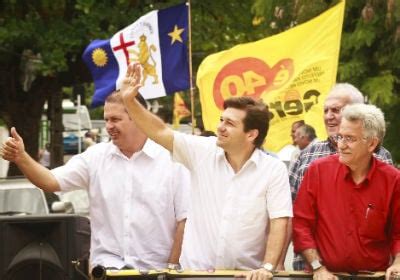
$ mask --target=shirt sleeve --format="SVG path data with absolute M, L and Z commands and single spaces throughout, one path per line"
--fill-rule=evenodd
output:
M 394 256 L 400 253 L 400 199 L 400 171 L 398 171 L 397 174 L 396 183 L 393 198 L 391 223 L 392 227 L 392 233 L 391 231 L 392 240 L 392 244 L 391 248 L 392 256 Z
M 181 163 L 185 166 L 190 170 L 194 170 L 195 165 L 203 161 L 203 159 L 207 157 L 210 150 L 210 145 L 215 146 L 216 137 L 207 137 L 190 135 L 175 131 L 174 134 L 173 150 L 172 155 L 174 160 Z
M 301 173 L 300 175 L 300 167 L 302 164 L 303 153 L 300 153 L 298 157 L 294 162 L 294 163 L 289 166 L 289 182 L 293 199 L 294 200 L 298 192 L 299 187 L 302 175 Z
M 174 201 L 174 207 L 176 220 L 179 222 L 187 217 L 187 211 L 189 199 L 190 185 L 190 174 L 188 170 L 182 165 L 178 163 L 174 163 L 174 167 L 173 183 L 175 188 Z
M 293 240 L 294 250 L 296 253 L 300 253 L 307 249 L 313 249 L 317 248 L 313 232 L 315 232 L 317 219 L 316 192 L 319 182 L 319 176 L 317 168 L 311 165 L 306 172 L 300 187 L 294 206 L 293 231 Z
M 88 164 L 85 158 L 85 153 L 73 156 L 64 166 L 61 166 L 51 170 L 52 174 L 54 175 L 60 186 L 61 191 L 70 191 L 82 189 L 88 189 L 89 181 L 89 173 Z
M 271 182 L 269 184 L 270 186 L 267 191 L 267 207 L 269 215 L 271 219 L 283 217 L 293 217 L 291 194 L 290 196 L 290 188 L 288 180 L 287 170 L 284 164 L 278 160 L 276 160 L 275 170 L 273 170 L 273 174 Z

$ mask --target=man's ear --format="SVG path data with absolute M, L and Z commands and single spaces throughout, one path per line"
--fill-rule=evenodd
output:
M 371 141 L 368 146 L 368 151 L 370 152 L 374 152 L 376 148 L 379 144 L 379 139 L 376 137 L 372 137 Z
M 247 134 L 249 136 L 247 136 L 250 142 L 254 142 L 254 141 L 257 137 L 259 135 L 259 131 L 256 129 L 252 129 L 248 131 Z

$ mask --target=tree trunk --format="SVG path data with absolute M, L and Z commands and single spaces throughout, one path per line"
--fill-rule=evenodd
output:
M 29 155 L 33 157 L 36 161 L 38 158 L 38 146 L 39 132 L 41 116 L 43 109 L 44 102 L 38 98 L 38 99 L 32 102 L 29 102 L 29 106 L 26 104 L 15 103 L 14 106 L 10 106 L 8 113 L 9 113 L 9 117 L 6 121 L 8 128 L 15 127 L 20 136 L 24 139 L 25 149 Z M 10 164 L 8 172 L 8 176 L 15 176 L 22 175 L 22 172 L 17 168 L 15 164 L 11 163 Z
M 51 96 L 49 101 L 50 105 L 49 107 L 50 113 L 49 115 L 51 120 L 50 133 L 51 145 L 50 143 L 51 157 L 50 164 L 52 168 L 60 166 L 64 164 L 63 153 L 63 132 L 64 130 L 62 120 L 62 95 L 61 88 L 55 90 Z
M 4 107 L 4 120 L 8 128 L 15 127 L 17 131 L 24 140 L 25 148 L 26 152 L 37 161 L 38 157 L 39 135 L 41 116 L 42 118 L 44 104 L 50 91 L 51 86 L 53 85 L 54 79 L 44 78 L 40 78 L 33 83 L 31 89 L 27 92 L 18 89 L 7 99 L 7 103 Z M 7 177 L 23 175 L 22 173 L 15 164 L 10 163 Z

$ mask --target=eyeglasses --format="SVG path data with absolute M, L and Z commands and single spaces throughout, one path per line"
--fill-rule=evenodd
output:
M 346 136 L 340 135 L 336 135 L 332 137 L 333 140 L 338 143 L 340 141 L 346 144 L 351 144 L 356 142 L 360 140 L 364 140 L 368 138 L 365 137 L 361 138 L 360 139 L 353 136 L 345 135 Z

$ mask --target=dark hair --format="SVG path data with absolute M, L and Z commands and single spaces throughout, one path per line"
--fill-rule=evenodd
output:
M 212 136 L 216 136 L 216 135 L 213 131 L 205 130 L 201 132 L 200 135 L 201 136 L 209 137 Z
M 244 128 L 244 132 L 247 132 L 253 129 L 258 129 L 258 135 L 254 141 L 254 145 L 259 149 L 262 145 L 267 135 L 269 127 L 269 114 L 268 107 L 261 101 L 256 101 L 249 97 L 243 97 L 233 97 L 228 99 L 224 101 L 224 109 L 230 108 L 234 108 L 242 110 L 246 112 L 246 116 L 243 120 Z
M 305 121 L 303 120 L 300 120 L 296 121 L 292 123 L 292 128 L 294 125 L 298 125 L 298 127 L 300 127 L 304 125 L 305 125 Z
M 105 101 L 107 103 L 118 103 L 123 105 L 124 103 L 121 94 L 119 90 L 117 90 L 108 95 Z M 145 99 L 139 93 L 138 95 L 137 93 L 136 98 L 139 102 L 144 108 L 147 108 L 147 105 Z

